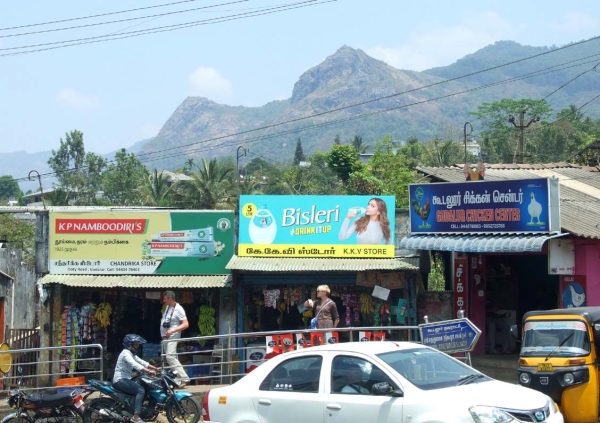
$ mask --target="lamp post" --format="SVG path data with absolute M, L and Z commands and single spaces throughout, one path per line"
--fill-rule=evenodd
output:
M 237 150 L 236 165 L 237 172 L 238 176 L 237 180 L 239 185 L 240 179 L 239 162 L 239 158 L 245 156 L 249 150 L 250 149 L 247 149 L 242 146 L 238 146 Z
M 463 131 L 464 133 L 464 149 L 465 167 L 467 164 L 467 135 L 470 135 L 473 131 L 473 128 L 471 123 L 467 121 L 464 125 Z M 470 128 L 470 132 L 467 134 L 467 124 Z
M 31 181 L 32 181 L 32 179 L 31 174 L 34 173 L 36 174 L 38 179 L 40 190 L 43 207 L 45 210 L 46 208 L 46 206 L 44 198 L 44 194 L 42 185 L 41 181 L 41 177 L 38 171 L 34 170 L 31 170 L 28 175 L 28 180 Z

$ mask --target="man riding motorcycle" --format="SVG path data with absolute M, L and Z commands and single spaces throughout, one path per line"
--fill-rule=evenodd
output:
M 141 345 L 146 343 L 146 340 L 140 336 L 135 334 L 129 334 L 124 337 L 123 342 L 124 349 L 119 356 L 115 368 L 113 379 L 113 386 L 121 391 L 131 395 L 135 395 L 134 412 L 134 417 L 130 420 L 134 423 L 141 423 L 140 414 L 145 393 L 144 388 L 132 380 L 132 374 L 133 370 L 150 373 L 154 376 L 156 371 L 161 369 L 154 366 L 138 357 L 137 354 Z

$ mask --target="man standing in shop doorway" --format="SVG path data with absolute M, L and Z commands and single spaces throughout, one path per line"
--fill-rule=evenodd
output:
M 187 329 L 189 325 L 185 312 L 182 306 L 176 302 L 174 291 L 165 291 L 163 294 L 163 301 L 166 305 L 165 311 L 162 317 L 160 330 L 162 340 L 168 340 L 179 339 L 183 330 Z M 180 378 L 180 388 L 186 385 L 191 381 L 183 368 L 177 357 L 177 342 L 165 342 L 165 359 L 171 368 Z

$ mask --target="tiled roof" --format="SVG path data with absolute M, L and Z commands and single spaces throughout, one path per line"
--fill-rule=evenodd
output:
M 559 179 L 560 185 L 560 207 L 561 227 L 565 231 L 581 237 L 600 239 L 600 173 L 597 168 L 584 167 L 569 163 L 549 163 L 547 164 L 500 164 L 486 165 L 485 172 L 485 180 L 490 181 L 544 177 L 555 177 Z M 464 182 L 463 165 L 441 168 L 433 167 L 417 167 L 418 171 L 432 178 L 434 182 L 442 181 L 447 182 Z

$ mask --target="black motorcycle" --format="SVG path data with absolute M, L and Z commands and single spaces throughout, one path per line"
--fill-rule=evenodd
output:
M 140 415 L 141 419 L 147 422 L 154 421 L 161 412 L 165 412 L 169 423 L 198 423 L 201 418 L 201 407 L 199 403 L 190 392 L 175 390 L 179 384 L 175 379 L 176 375 L 171 371 L 157 371 L 157 376 L 151 376 L 147 374 L 140 374 L 132 379 L 138 383 L 146 390 Z M 110 381 L 90 380 L 88 390 L 96 390 L 109 397 L 104 397 L 93 399 L 87 404 L 83 417 L 85 423 L 127 422 L 133 417 L 134 396 L 120 391 L 113 386 Z
M 16 389 L 11 389 L 6 400 L 9 406 L 16 411 L 10 413 L 3 418 L 0 423 L 82 423 L 83 419 L 82 414 L 84 410 L 84 389 L 74 389 L 70 392 L 66 392 L 54 394 L 26 393 L 20 389 L 23 379 L 21 366 L 18 370 L 19 376 Z

